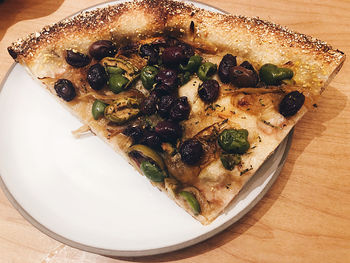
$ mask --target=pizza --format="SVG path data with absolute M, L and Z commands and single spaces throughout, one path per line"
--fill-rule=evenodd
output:
M 170 0 L 143 0 L 122 3 L 81 13 L 73 17 L 54 24 L 15 42 L 8 48 L 9 54 L 26 68 L 59 102 L 80 119 L 84 125 L 78 132 L 90 131 L 106 142 L 130 163 L 156 187 L 166 194 L 202 224 L 208 224 L 220 215 L 300 119 L 315 103 L 325 88 L 340 69 L 345 59 L 345 54 L 321 41 L 260 19 L 216 13 L 197 8 L 192 5 Z

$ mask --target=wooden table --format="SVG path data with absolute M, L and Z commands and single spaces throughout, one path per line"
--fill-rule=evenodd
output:
M 308 113 L 295 128 L 293 143 L 286 163 L 278 179 L 271 189 L 252 211 L 222 233 L 200 244 L 176 252 L 151 257 L 114 259 L 84 252 L 64 245 L 46 236 L 32 226 L 14 209 L 0 190 L 0 262 L 31 263 L 123 262 L 127 260 L 139 262 L 279 262 L 350 262 L 350 74 L 350 65 L 348 60 L 339 74 L 324 93 L 318 104 L 318 108 Z M 341 50 L 350 55 L 350 2 L 345 0 L 286 0 L 248 0 L 244 1 L 234 0 L 202 0 L 234 14 L 256 16 L 285 25 L 297 31 L 312 35 L 326 41 Z M 6 50 L 7 46 L 17 38 L 63 18 L 83 8 L 102 2 L 98 0 L 6 0 L 0 6 L 0 80 L 4 77 L 13 62 Z

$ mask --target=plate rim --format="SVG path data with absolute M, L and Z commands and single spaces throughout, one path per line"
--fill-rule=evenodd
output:
M 37 229 L 51 238 L 66 245 L 88 252 L 107 256 L 134 257 L 148 256 L 167 253 L 182 249 L 204 241 L 218 234 L 241 219 L 245 215 L 260 201 L 275 182 L 285 164 L 292 142 L 294 130 L 294 127 L 274 151 L 275 152 L 284 142 L 285 144 L 283 154 L 279 163 L 270 180 L 259 194 L 242 210 L 235 216 L 211 231 L 208 232 L 202 235 L 177 244 L 163 247 L 143 250 L 117 250 L 100 248 L 87 245 L 71 240 L 51 230 L 40 223 L 27 212 L 17 201 L 6 186 L 1 174 L 0 175 L 0 187 L 11 204 L 21 215 L 26 220 L 30 223 Z M 132 0 L 116 0 L 112 1 L 106 1 L 83 9 L 68 16 L 61 20 L 76 16 L 78 14 L 84 11 L 88 11 L 111 4 L 111 5 L 120 2 L 132 2 Z M 13 62 L 0 83 L 0 94 L 10 75 L 18 63 L 17 62 Z M 209 7 L 223 13 L 228 14 L 228 12 L 212 5 L 192 0 L 174 0 L 181 2 L 197 4 Z

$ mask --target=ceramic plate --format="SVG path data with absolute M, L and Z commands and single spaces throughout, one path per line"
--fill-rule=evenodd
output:
M 0 92 L 0 171 L 2 188 L 11 202 L 25 218 L 40 230 L 55 239 L 74 247 L 99 254 L 119 256 L 137 256 L 157 254 L 176 250 L 202 241 L 216 234 L 235 222 L 251 209 L 263 196 L 275 180 L 283 165 L 290 146 L 292 135 L 288 136 L 243 189 L 227 210 L 210 225 L 204 226 L 195 220 L 165 195 L 152 186 L 146 178 L 138 173 L 106 144 L 95 136 L 86 136 L 80 139 L 75 139 L 70 132 L 80 127 L 81 123 L 52 98 L 50 94 L 28 75 L 22 66 L 15 64 L 9 72 Z M 222 12 L 212 7 L 195 2 L 196 6 L 215 11 Z

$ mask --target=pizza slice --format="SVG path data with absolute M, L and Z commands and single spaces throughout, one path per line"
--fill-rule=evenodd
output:
M 25 67 L 61 103 L 84 123 L 85 129 L 90 130 L 110 145 L 152 183 L 203 224 L 208 224 L 221 214 L 246 183 L 286 136 L 297 122 L 317 100 L 324 89 L 340 69 L 345 59 L 345 54 L 323 42 L 260 19 L 214 13 L 179 2 L 167 0 L 142 0 L 114 5 L 83 13 L 50 26 L 13 43 L 8 49 L 11 56 Z

